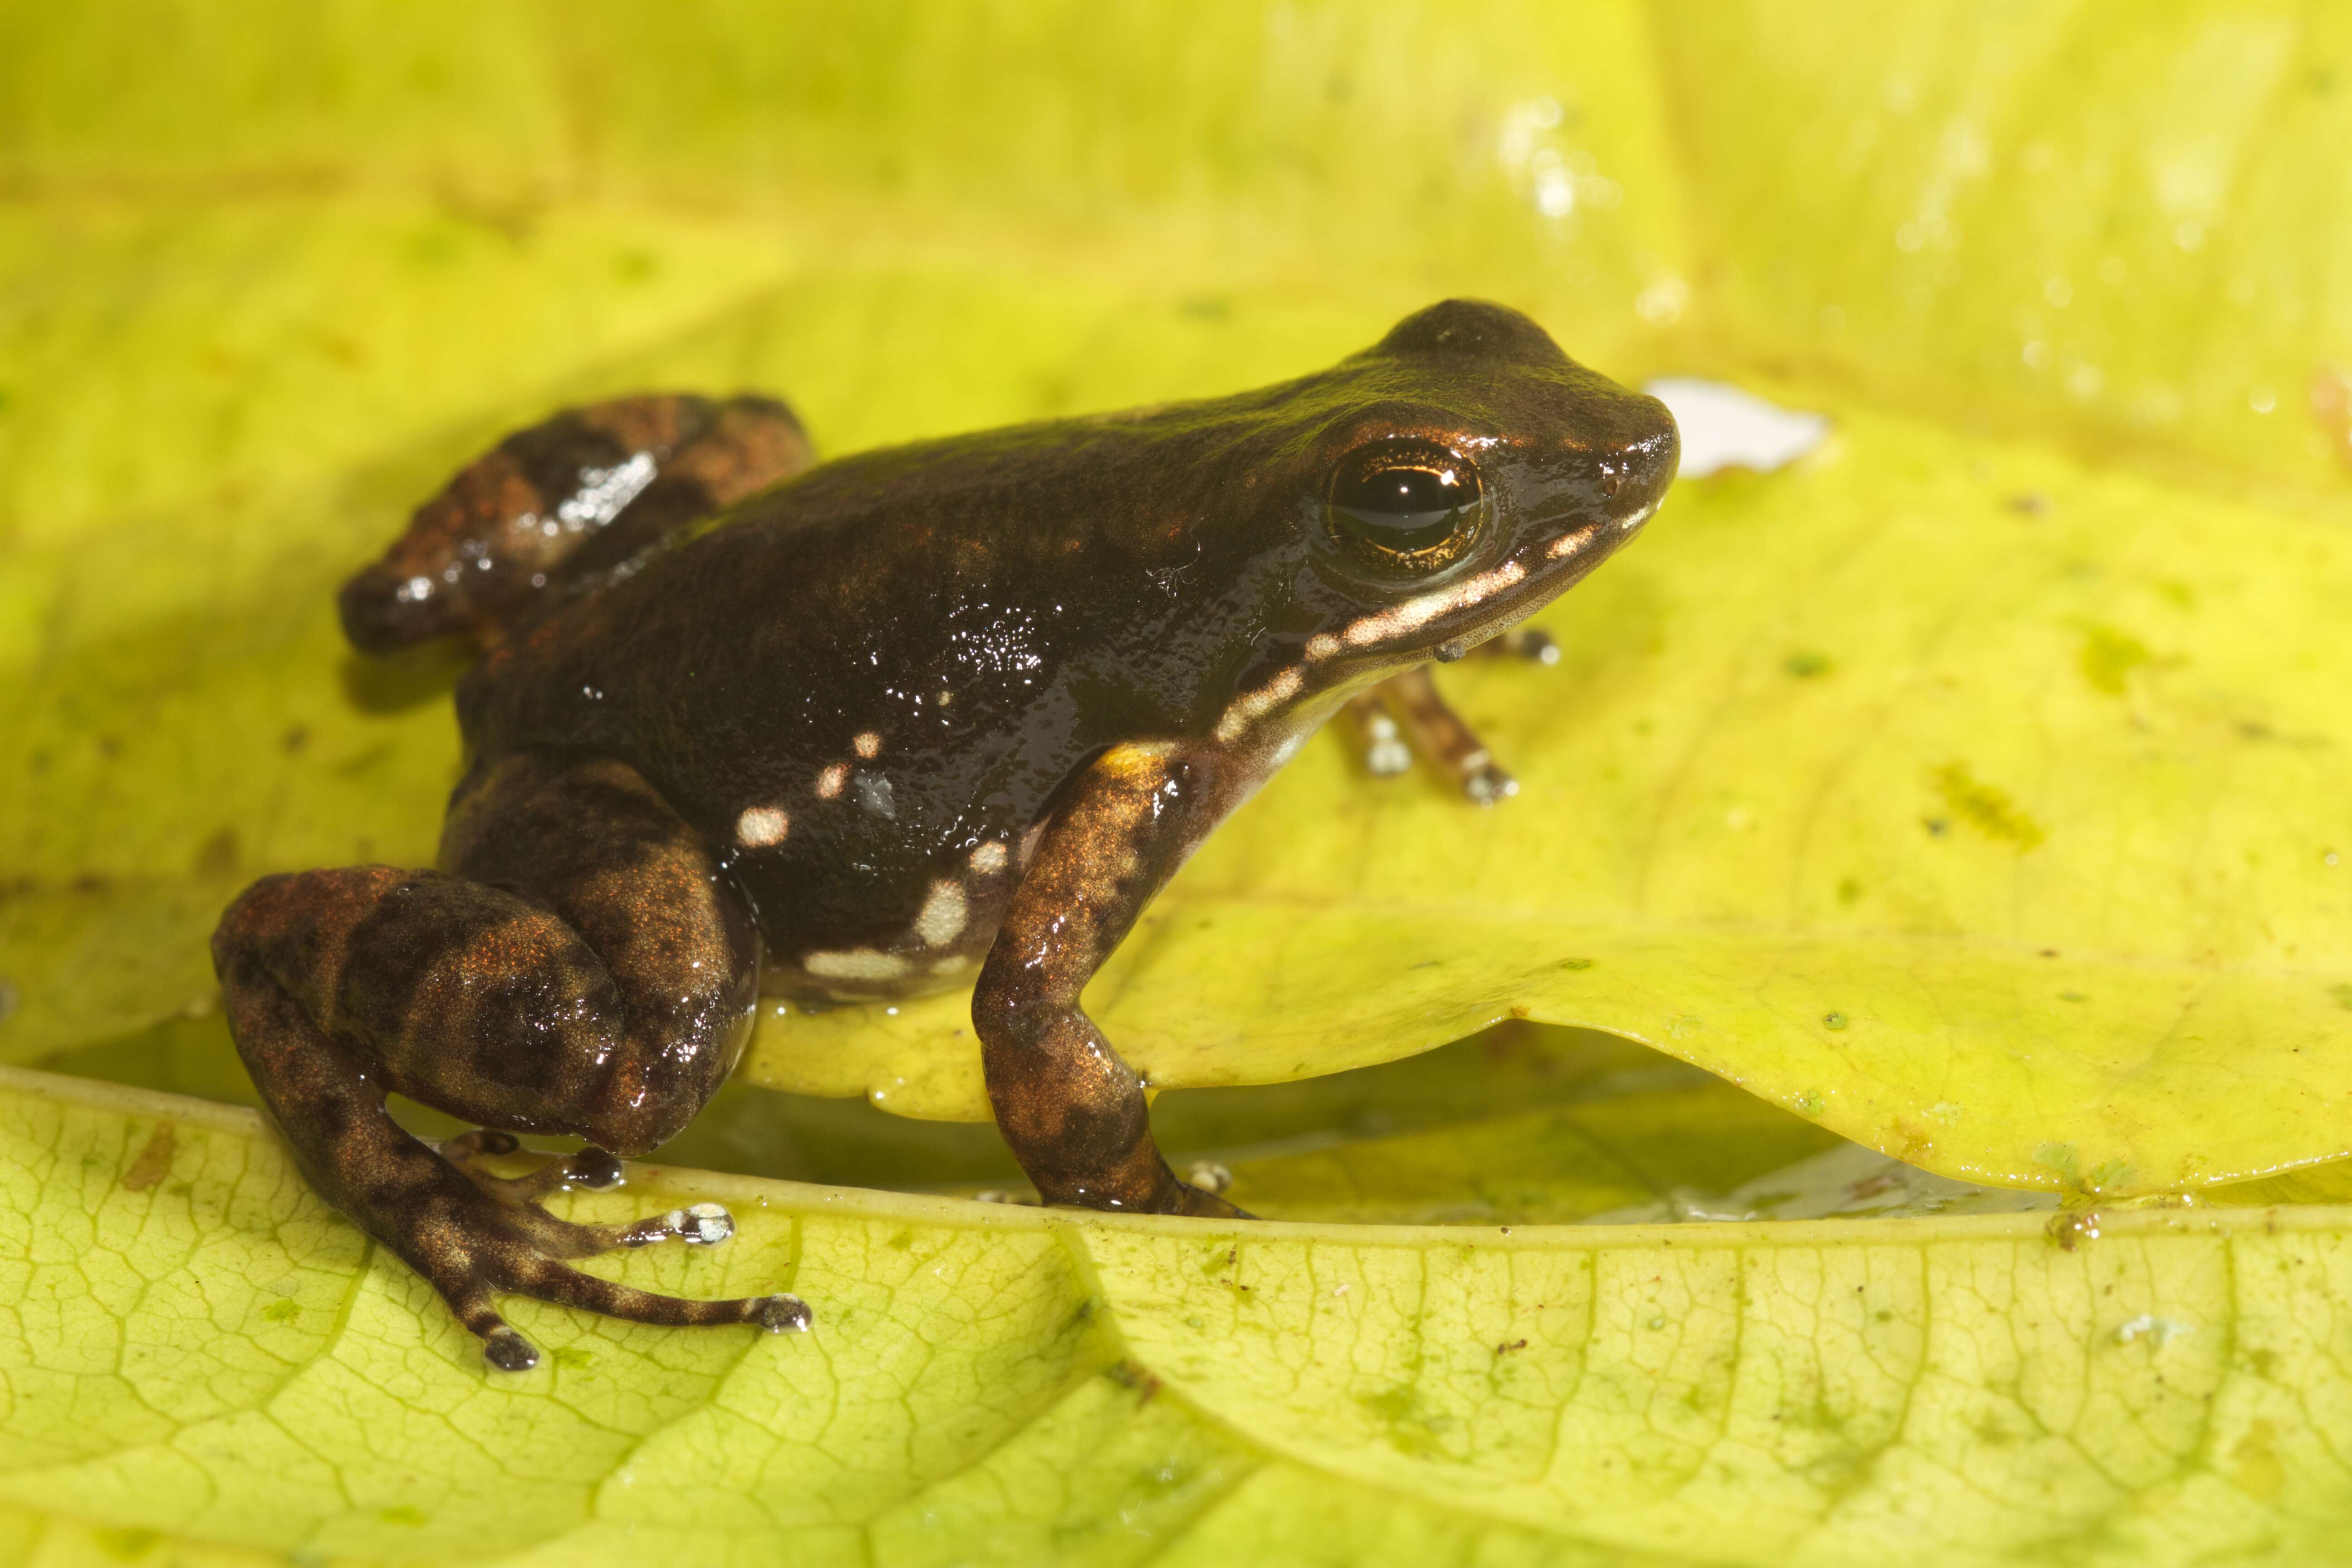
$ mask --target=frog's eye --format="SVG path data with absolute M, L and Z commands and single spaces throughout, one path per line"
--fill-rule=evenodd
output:
M 1475 466 L 1440 445 L 1415 438 L 1379 442 L 1346 455 L 1335 471 L 1325 510 L 1326 525 L 1332 537 L 1359 556 L 1381 566 L 1420 574 L 1433 571 L 1458 558 L 1476 538 L 1484 519 L 1483 489 Z

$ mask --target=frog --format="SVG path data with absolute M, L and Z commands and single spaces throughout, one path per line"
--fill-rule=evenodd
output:
M 1370 771 L 1394 771 L 1400 743 L 1414 742 L 1476 803 L 1505 799 L 1511 780 L 1429 681 L 1428 667 L 1498 647 L 1541 653 L 1518 625 L 1637 536 L 1675 475 L 1679 436 L 1664 405 L 1572 361 L 1528 315 L 1489 301 L 1444 300 L 1330 368 L 1244 394 L 917 441 L 820 462 L 790 406 L 762 395 L 637 394 L 567 410 L 502 440 L 415 511 L 404 534 L 341 590 L 342 629 L 362 656 L 458 639 L 473 656 L 454 690 L 463 750 L 435 866 L 319 868 L 261 878 L 227 908 L 211 942 L 227 1024 L 269 1121 L 310 1188 L 431 1284 L 496 1370 L 525 1371 L 539 1352 L 497 1306 L 515 1294 L 642 1323 L 807 1330 L 813 1310 L 788 1292 L 703 1300 L 647 1291 L 572 1266 L 608 1248 L 725 1241 L 733 1217 L 709 1203 L 601 1226 L 549 1212 L 559 1191 L 606 1191 L 696 1116 L 737 1065 L 762 996 L 832 1006 L 968 985 L 988 1096 L 1003 1139 L 1045 1205 L 1228 1221 L 1250 1217 L 1209 1188 L 1177 1176 L 1151 1137 L 1146 1085 L 1081 1005 L 1081 992 L 1191 852 L 1333 717 L 1354 714 Z M 404 1130 L 387 1106 L 395 1092 L 473 1129 L 435 1142 Z M 578 1152 L 510 1175 L 520 1136 L 578 1140 Z

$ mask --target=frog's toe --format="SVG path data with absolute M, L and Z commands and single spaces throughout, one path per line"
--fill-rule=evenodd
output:
M 604 1192 L 623 1185 L 625 1174 L 622 1162 L 604 1150 L 591 1146 L 519 1176 L 500 1176 L 485 1163 L 520 1152 L 520 1142 L 510 1133 L 484 1129 L 467 1132 L 441 1142 L 436 1148 L 445 1159 L 465 1173 L 488 1194 L 510 1205 L 534 1205 L 542 1198 L 570 1188 Z
M 536 1255 L 509 1258 L 497 1288 L 616 1319 L 669 1326 L 755 1325 L 770 1332 L 807 1330 L 813 1322 L 813 1312 L 800 1299 L 783 1293 L 719 1300 L 697 1300 L 654 1293 L 585 1273 L 559 1261 Z M 513 1361 L 531 1348 L 502 1321 L 483 1330 L 486 1360 L 503 1370 L 523 1370 L 536 1360 Z M 518 1352 L 509 1341 L 521 1343 Z
M 1385 715 L 1378 715 L 1365 724 L 1364 761 L 1367 771 L 1375 776 L 1396 776 L 1410 771 L 1413 763 L 1412 753 L 1401 737 L 1393 721 Z
M 1519 786 L 1515 777 L 1489 760 L 1479 763 L 1465 772 L 1463 788 L 1465 798 L 1481 806 L 1491 806 L 1517 794 Z
M 625 1167 L 619 1158 L 603 1150 L 589 1146 L 564 1162 L 566 1184 L 590 1191 L 607 1191 L 622 1186 L 625 1178 Z
M 1192 1217 L 1254 1220 L 1258 1216 L 1221 1197 L 1202 1192 L 1186 1198 L 1179 1213 Z
M 614 1230 L 611 1245 L 634 1248 L 676 1238 L 691 1246 L 714 1247 L 732 1237 L 736 1227 L 730 1214 L 722 1205 L 706 1201 L 651 1216 Z
M 813 1312 L 796 1295 L 779 1293 L 761 1300 L 758 1320 L 761 1327 L 772 1333 L 807 1331 L 813 1324 Z
M 538 1351 L 522 1336 L 509 1327 L 502 1325 L 484 1338 L 483 1352 L 485 1362 L 495 1370 L 512 1373 L 527 1371 L 536 1366 L 540 1359 Z

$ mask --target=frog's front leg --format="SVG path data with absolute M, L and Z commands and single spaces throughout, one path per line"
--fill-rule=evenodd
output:
M 1350 700 L 1348 711 L 1357 729 L 1368 770 L 1379 775 L 1404 773 L 1415 755 L 1462 790 L 1468 801 L 1489 806 L 1518 792 L 1517 781 L 1496 762 L 1487 745 L 1445 700 L 1425 665 L 1396 675 Z
M 564 1260 L 673 1237 L 705 1244 L 726 1239 L 732 1224 L 712 1205 L 629 1224 L 583 1226 L 549 1215 L 537 1203 L 559 1185 L 611 1186 L 621 1173 L 610 1153 L 640 1153 L 675 1133 L 717 1089 L 741 1047 L 756 991 L 758 941 L 742 900 L 698 837 L 635 770 L 614 762 L 525 754 L 506 759 L 461 787 L 444 845 L 448 874 L 371 867 L 268 878 L 247 890 L 225 915 L 213 948 L 237 1049 L 303 1173 L 323 1196 L 427 1279 L 503 1370 L 530 1366 L 537 1354 L 498 1314 L 495 1294 L 517 1292 L 635 1321 L 668 1324 L 757 1322 L 774 1331 L 807 1325 L 807 1310 L 792 1296 L 691 1301 L 642 1291 L 571 1268 Z M 512 1151 L 506 1129 L 579 1135 L 593 1147 L 537 1177 L 502 1179 L 478 1168 L 481 1157 Z M 434 1149 L 400 1128 L 384 1110 L 388 1089 L 492 1129 Z
M 1234 794 L 1211 756 L 1173 746 L 1121 745 L 1102 755 L 1073 785 L 1042 837 L 1003 916 L 975 989 L 973 1013 L 990 1097 L 1006 1142 L 1046 1203 L 1133 1212 L 1235 1216 L 1241 1210 L 1175 1177 L 1151 1138 L 1143 1086 L 1079 1005 L 1081 991 Z

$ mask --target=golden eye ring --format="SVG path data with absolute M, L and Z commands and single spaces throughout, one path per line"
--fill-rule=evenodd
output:
M 1347 454 L 1335 468 L 1324 507 L 1325 527 L 1333 540 L 1360 559 L 1380 567 L 1421 576 L 1438 570 L 1464 555 L 1482 532 L 1488 508 L 1475 465 L 1438 443 L 1417 438 L 1391 438 L 1360 447 Z

